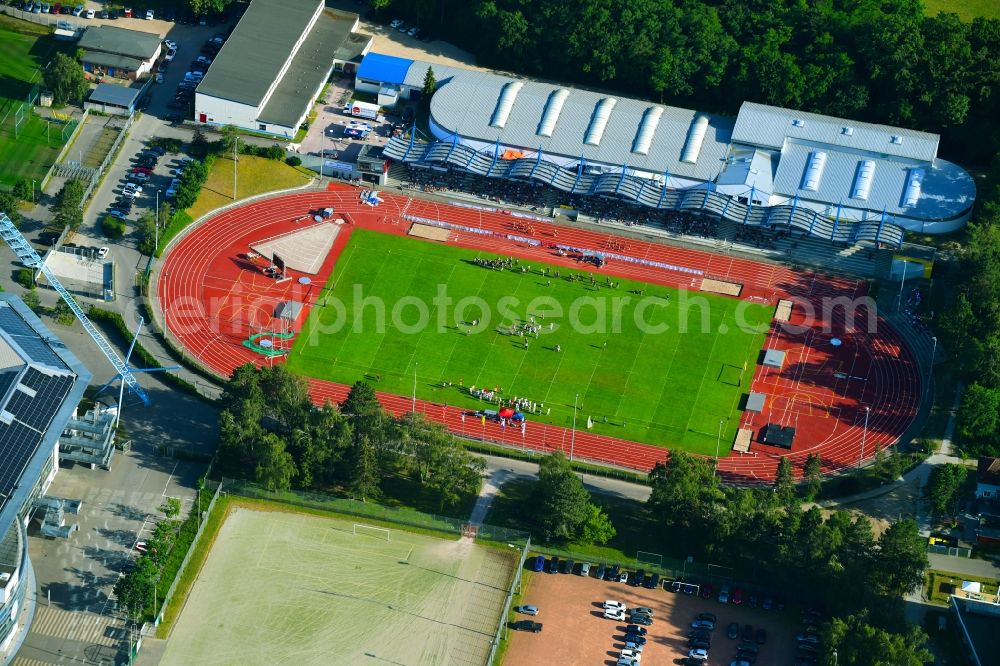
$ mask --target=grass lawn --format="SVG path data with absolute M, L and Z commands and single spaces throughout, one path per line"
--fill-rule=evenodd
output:
M 517 561 L 512 550 L 423 535 L 392 526 L 388 537 L 376 530 L 354 531 L 355 518 L 321 517 L 287 507 L 232 502 L 221 526 L 211 525 L 210 553 L 201 543 L 192 563 L 201 574 L 177 596 L 173 605 L 181 609 L 163 654 L 162 664 L 293 663 L 304 666 L 375 661 L 382 663 L 446 663 L 458 644 L 467 663 L 485 663 Z
M 47 122 L 30 112 L 15 138 L 14 127 L 15 111 L 25 99 L 34 84 L 41 81 L 40 68 L 45 66 L 61 46 L 50 34 L 50 28 L 0 15 L 0 126 L 0 186 L 11 186 L 21 177 L 41 179 L 54 161 L 62 144 L 59 124 L 53 127 L 50 140 L 46 137 Z
M 957 13 L 962 20 L 970 22 L 976 17 L 991 18 L 1000 18 L 1000 3 L 995 0 L 924 0 L 925 10 L 925 15 L 932 16 L 942 12 Z
M 312 178 L 308 173 L 279 161 L 253 156 L 239 156 L 237 183 L 237 200 L 268 192 L 304 185 Z M 188 213 L 194 221 L 210 211 L 233 202 L 233 160 L 220 157 L 215 160 L 206 182 L 198 198 L 192 207 L 188 209 Z
M 491 404 L 469 395 L 469 387 L 503 388 L 503 395 L 544 403 L 545 411 L 530 418 L 570 428 L 577 394 L 577 427 L 586 428 L 590 416 L 594 432 L 707 454 L 714 452 L 721 419 L 724 440 L 731 441 L 738 426 L 740 399 L 745 389 L 738 384 L 744 363 L 755 364 L 773 308 L 716 296 L 686 293 L 623 280 L 617 288 L 595 288 L 583 272 L 563 270 L 561 278 L 545 277 L 537 264 L 528 272 L 490 269 L 474 264 L 475 251 L 356 228 L 336 267 L 319 304 L 313 308 L 287 359 L 289 369 L 300 374 L 349 384 L 362 378 L 375 379 L 378 390 L 409 396 L 416 380 L 417 397 L 473 408 L 489 408 Z M 534 317 L 543 329 L 538 338 L 509 334 L 510 325 Z M 436 300 L 439 289 L 446 290 L 451 306 Z M 758 327 L 755 331 L 741 330 L 736 321 Z M 466 322 L 482 319 L 475 333 Z M 420 323 L 420 309 L 426 308 L 427 321 Z M 584 278 L 572 282 L 570 273 Z
M 925 572 L 925 582 L 929 600 L 933 603 L 941 605 L 947 605 L 949 596 L 953 593 L 960 593 L 963 581 L 982 582 L 982 594 L 985 599 L 995 598 L 998 590 L 998 581 L 988 578 L 931 569 Z

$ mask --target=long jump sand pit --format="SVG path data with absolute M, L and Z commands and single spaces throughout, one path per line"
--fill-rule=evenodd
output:
M 261 511 L 235 505 L 223 524 L 167 644 L 161 665 L 227 665 L 426 664 L 485 665 L 516 563 L 515 551 L 476 545 L 467 539 L 452 541 L 390 528 L 389 538 L 374 530 L 353 531 L 353 521 L 276 510 Z

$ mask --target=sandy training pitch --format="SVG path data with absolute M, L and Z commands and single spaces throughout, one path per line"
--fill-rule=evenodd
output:
M 225 521 L 171 635 L 161 665 L 340 664 L 375 663 L 408 665 L 427 664 L 484 665 L 517 561 L 513 553 L 474 544 L 466 540 L 452 541 L 391 529 L 390 540 L 376 531 L 354 534 L 351 521 L 287 512 L 265 512 L 235 507 Z

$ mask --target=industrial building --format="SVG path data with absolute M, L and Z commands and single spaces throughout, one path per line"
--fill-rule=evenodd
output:
M 95 77 L 107 76 L 122 79 L 134 80 L 150 73 L 154 63 L 159 58 L 162 47 L 160 35 L 105 25 L 87 27 L 77 45 L 84 51 L 81 59 L 84 71 Z
M 196 89 L 194 119 L 203 124 L 228 125 L 291 139 L 306 120 L 309 110 L 337 65 L 341 69 L 354 67 L 352 63 L 367 51 L 364 38 L 354 35 L 360 21 L 356 14 L 327 9 L 323 0 L 253 0 Z

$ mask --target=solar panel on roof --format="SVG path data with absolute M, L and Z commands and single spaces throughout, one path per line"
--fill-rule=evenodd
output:
M 12 384 L 16 382 L 19 373 L 16 371 L 9 371 L 0 373 L 0 401 Z
M 35 453 L 42 440 L 42 435 L 28 427 L 15 421 L 10 424 L 0 424 L 0 449 L 5 453 L 0 458 L 0 506 L 6 503 L 6 499 L 18 484 L 22 473 L 28 462 Z
M 73 382 L 73 377 L 49 377 L 35 392 L 35 396 L 30 396 L 22 391 L 15 390 L 6 406 L 6 410 L 14 415 L 15 419 L 24 423 L 37 430 L 44 432 L 52 420 L 70 389 Z

